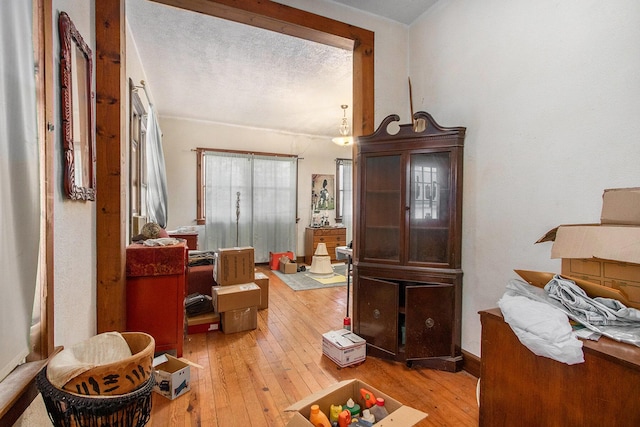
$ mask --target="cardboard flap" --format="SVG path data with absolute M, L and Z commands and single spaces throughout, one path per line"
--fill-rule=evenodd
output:
M 286 408 L 284 412 L 299 411 L 305 407 L 312 404 L 318 400 L 322 397 L 338 389 L 353 382 L 357 380 L 350 379 L 352 380 L 345 380 L 324 389 L 310 395 Z
M 557 233 L 559 228 L 564 227 L 571 227 L 594 226 L 598 226 L 601 224 L 593 223 L 589 223 L 587 224 L 563 224 L 556 227 L 546 232 L 543 236 L 538 239 L 535 243 L 552 242 L 556 240 Z
M 164 353 L 158 356 L 153 359 L 152 365 L 154 368 L 168 361 L 168 358 L 166 353 Z
M 383 419 L 375 423 L 375 427 L 400 427 L 413 426 L 428 416 L 428 414 L 413 408 L 406 406 L 402 406 Z
M 298 412 L 295 412 L 293 416 L 290 421 L 286 424 L 286 427 L 308 427 L 310 424 L 308 420 Z
M 623 291 L 616 289 L 604 286 L 581 279 L 562 274 L 561 277 L 574 281 L 576 284 L 586 292 L 588 296 L 593 298 L 598 297 L 609 298 L 617 300 L 624 304 L 625 306 L 640 309 L 640 304 L 635 303 L 630 301 Z M 513 270 L 528 283 L 537 287 L 542 288 L 554 277 L 555 273 L 523 270 Z
M 640 263 L 640 227 L 606 225 L 596 226 L 587 225 L 581 226 L 559 227 L 551 253 L 551 258 L 597 258 L 634 263 Z

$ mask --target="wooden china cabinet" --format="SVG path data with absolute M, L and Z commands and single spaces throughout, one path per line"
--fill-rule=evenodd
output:
M 414 124 L 395 125 L 396 133 L 389 126 L 400 120 L 397 115 L 388 116 L 374 133 L 357 139 L 356 198 L 356 209 L 360 214 L 355 218 L 353 311 L 354 331 L 367 340 L 367 355 L 405 362 L 409 366 L 415 363 L 439 370 L 456 371 L 462 367 L 461 330 L 462 273 L 461 266 L 462 183 L 463 146 L 466 128 L 462 127 L 447 128 L 438 125 L 427 112 L 419 112 L 414 115 Z

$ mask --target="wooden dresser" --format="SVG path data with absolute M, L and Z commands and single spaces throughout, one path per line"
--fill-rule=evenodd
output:
M 346 245 L 346 228 L 342 227 L 323 227 L 319 228 L 307 227 L 305 234 L 305 263 L 309 265 L 311 264 L 313 256 L 319 243 L 325 243 L 327 250 L 332 262 L 336 261 L 336 247 Z
M 584 363 L 569 365 L 545 357 L 537 356 L 521 343 L 504 320 L 501 311 L 497 308 L 480 312 L 482 326 L 480 400 L 479 425 L 488 427 L 507 426 L 577 426 L 585 427 L 618 426 L 640 426 L 640 407 L 637 403 L 640 386 L 640 348 L 632 345 L 621 343 L 603 337 L 597 342 L 583 340 Z

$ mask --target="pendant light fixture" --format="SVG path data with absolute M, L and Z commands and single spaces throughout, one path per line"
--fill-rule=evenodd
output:
M 331 139 L 336 144 L 342 146 L 348 146 L 353 144 L 353 138 L 350 134 L 350 130 L 347 117 L 346 116 L 346 110 L 349 106 L 344 104 L 340 106 L 343 110 L 343 116 L 339 130 L 340 136 Z

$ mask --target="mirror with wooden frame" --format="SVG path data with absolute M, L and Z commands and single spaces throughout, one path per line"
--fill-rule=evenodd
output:
M 62 123 L 62 134 L 64 142 L 64 185 L 67 196 L 74 200 L 95 200 L 96 187 L 95 182 L 95 155 L 94 116 L 92 82 L 92 52 L 79 33 L 68 15 L 64 12 L 60 12 L 58 23 L 60 43 L 60 80 Z

